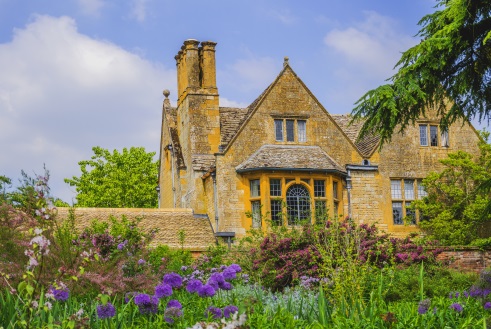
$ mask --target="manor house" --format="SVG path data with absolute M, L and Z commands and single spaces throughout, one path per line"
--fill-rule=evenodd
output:
M 380 229 L 395 235 L 404 235 L 417 229 L 419 214 L 407 209 L 413 200 L 426 196 L 421 181 L 430 172 L 442 169 L 439 160 L 446 158 L 448 153 L 463 150 L 477 154 L 479 137 L 475 129 L 468 123 L 456 123 L 445 132 L 440 130 L 438 119 L 429 113 L 402 134 L 395 134 L 390 142 L 380 149 L 377 135 L 358 137 L 362 122 L 351 123 L 350 115 L 330 114 L 293 70 L 286 57 L 282 69 L 274 81 L 246 108 L 220 107 L 218 88 L 216 84 L 215 42 L 186 40 L 176 57 L 178 96 L 177 107 L 172 107 L 168 98 L 170 92 L 164 91 L 165 99 L 163 105 L 159 181 L 159 203 L 161 208 L 192 208 L 195 214 L 207 215 L 216 235 L 227 232 L 242 237 L 249 228 L 263 228 L 270 224 L 292 226 L 305 220 L 314 221 L 348 216 L 360 223 L 376 223 Z

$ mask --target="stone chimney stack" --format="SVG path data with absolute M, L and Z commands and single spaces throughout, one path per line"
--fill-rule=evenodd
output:
M 201 68 L 202 76 L 201 87 L 208 90 L 213 93 L 217 93 L 216 78 L 216 71 L 215 50 L 216 42 L 206 41 L 201 43 L 201 49 L 200 47 L 201 55 Z
M 200 94 L 217 95 L 216 76 L 216 72 L 215 49 L 216 43 L 209 41 L 200 42 L 194 39 L 187 39 L 184 43 L 181 49 L 175 57 L 177 70 L 178 90 L 178 104 L 180 104 L 189 93 Z

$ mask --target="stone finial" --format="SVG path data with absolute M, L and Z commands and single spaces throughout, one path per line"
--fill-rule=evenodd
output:
M 163 92 L 163 96 L 164 94 L 165 98 L 168 98 L 169 94 L 170 96 L 170 91 L 168 89 L 164 89 Z
M 289 66 L 289 57 L 285 56 L 284 59 L 283 67 L 284 66 L 285 68 L 288 64 Z

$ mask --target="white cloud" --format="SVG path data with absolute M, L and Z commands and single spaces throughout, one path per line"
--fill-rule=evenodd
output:
M 330 30 L 325 36 L 323 41 L 327 48 L 327 59 L 331 72 L 331 77 L 338 83 L 330 85 L 328 90 L 324 90 L 326 97 L 329 101 L 330 109 L 335 113 L 346 113 L 351 111 L 353 103 L 368 91 L 382 84 L 395 73 L 393 69 L 403 52 L 416 43 L 415 39 L 399 31 L 397 21 L 372 11 L 366 11 L 364 20 L 343 29 L 338 28 Z
M 327 33 L 324 39 L 324 43 L 331 49 L 343 55 L 350 64 L 356 66 L 356 70 L 360 70 L 375 77 L 386 78 L 392 75 L 392 69 L 399 59 L 402 52 L 415 43 L 414 39 L 396 31 L 396 22 L 390 18 L 371 11 L 365 13 L 365 20 L 359 23 L 345 29 L 334 29 Z
M 82 12 L 87 15 L 92 16 L 99 16 L 103 7 L 105 6 L 104 0 L 78 0 L 78 4 Z
M 141 22 L 145 21 L 147 11 L 146 6 L 148 2 L 148 0 L 134 0 L 132 1 L 131 16 L 139 22 Z
M 111 150 L 134 146 L 144 146 L 149 151 L 159 151 L 162 92 L 163 87 L 175 84 L 175 71 L 148 61 L 109 42 L 93 39 L 78 32 L 74 20 L 68 17 L 37 16 L 24 28 L 15 30 L 12 41 L 0 45 L 0 135 L 0 162 L 1 174 L 14 178 L 19 177 L 21 168 L 30 174 L 34 171 L 41 173 L 43 162 L 52 173 L 53 193 L 69 202 L 73 196 L 63 178 L 81 174 L 77 162 L 89 158 L 92 154 L 91 148 L 97 145 Z

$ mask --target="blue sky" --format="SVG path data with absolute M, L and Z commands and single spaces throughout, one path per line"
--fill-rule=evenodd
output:
M 0 0 L 0 169 L 0 173 L 17 181 L 21 168 L 31 175 L 42 172 L 43 164 L 51 171 L 52 194 L 68 202 L 75 198 L 75 190 L 63 182 L 63 178 L 81 175 L 77 161 L 91 158 L 93 145 L 113 150 L 142 145 L 149 151 L 159 152 L 162 89 L 170 89 L 172 104 L 176 99 L 176 77 L 174 57 L 185 39 L 209 40 L 217 42 L 217 82 L 222 106 L 247 106 L 270 84 L 281 70 L 284 56 L 288 56 L 292 67 L 330 113 L 349 113 L 357 99 L 389 78 L 401 52 L 416 43 L 417 23 L 421 17 L 434 11 L 435 0 L 362 0 L 274 1 L 260 0 L 244 1 L 222 0 L 197 1 L 159 0 Z

